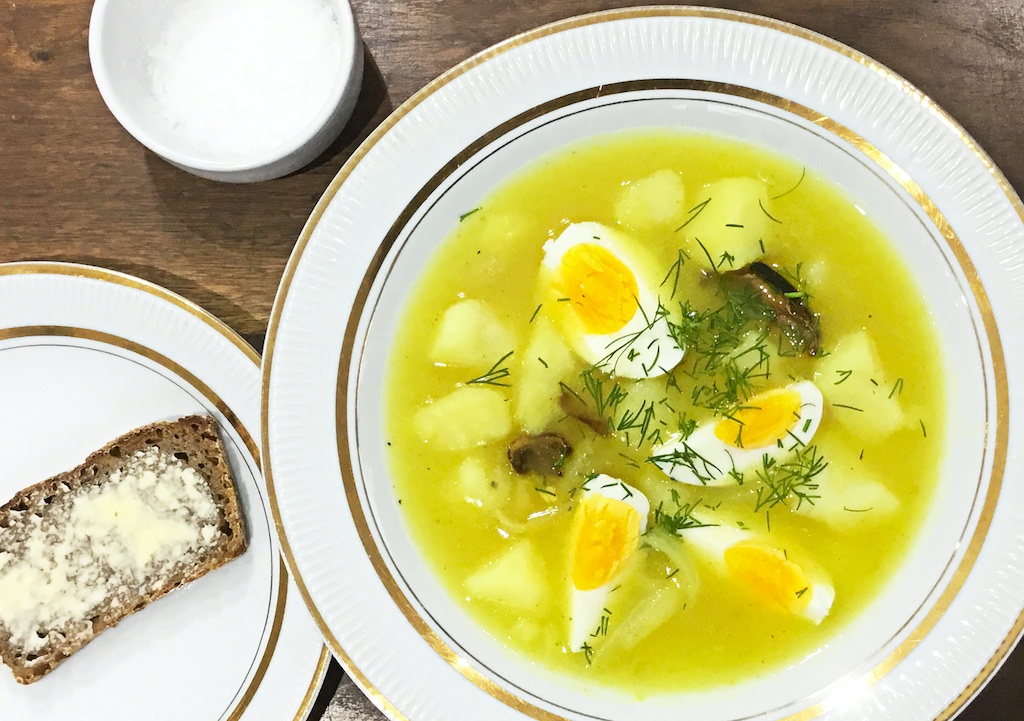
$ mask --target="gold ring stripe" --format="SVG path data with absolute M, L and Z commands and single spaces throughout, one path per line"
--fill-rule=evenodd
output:
M 392 719 L 405 719 L 352 663 L 318 610 L 301 575 L 282 523 L 272 476 L 272 460 L 269 452 L 268 419 L 269 391 L 275 347 L 282 314 L 299 262 L 323 214 L 343 184 L 362 160 L 397 123 L 444 86 L 492 58 L 527 43 L 576 28 L 617 20 L 658 17 L 694 17 L 722 19 L 774 30 L 811 42 L 851 59 L 876 74 L 899 84 L 904 92 L 944 123 L 986 168 L 1013 205 L 1019 217 L 1024 221 L 1024 205 L 988 156 L 947 113 L 896 73 L 835 40 L 784 22 L 733 11 L 690 7 L 648 7 L 606 11 L 564 20 L 517 35 L 470 58 L 440 75 L 406 101 L 369 135 L 332 180 L 304 226 L 284 272 L 269 323 L 264 356 L 262 434 L 266 478 L 275 522 L 281 537 L 283 553 L 306 604 L 335 654 L 375 703 Z M 984 328 L 989 337 L 995 374 L 996 433 L 992 480 L 975 534 L 957 571 L 940 601 L 947 607 L 963 584 L 976 559 L 991 521 L 1006 461 L 1008 437 L 1008 387 L 1003 353 L 990 303 L 966 251 L 956 242 L 952 249 L 967 278 L 983 316 Z M 1024 629 L 1024 611 L 987 665 L 938 718 L 943 720 L 954 716 L 984 683 L 1012 647 L 1015 639 Z M 867 676 L 873 683 L 894 667 L 939 620 L 932 612 L 912 636 Z M 823 710 L 820 704 L 788 717 L 792 721 L 814 718 Z M 864 139 L 850 132 L 851 140 L 858 148 L 875 150 L 875 160 L 885 157 Z M 952 230 L 941 217 L 936 225 L 948 240 Z M 925 197 L 924 209 L 934 221 L 938 210 Z M 902 173 L 894 177 L 901 185 L 917 187 Z M 892 163 L 881 166 L 890 174 L 898 170 Z M 351 348 L 348 335 L 353 332 L 351 326 L 346 331 L 345 345 Z M 341 362 L 343 366 L 352 360 L 343 351 Z

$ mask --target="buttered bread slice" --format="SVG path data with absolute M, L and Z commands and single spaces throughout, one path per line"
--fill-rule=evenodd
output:
M 212 417 L 190 416 L 177 421 L 152 424 L 126 434 L 89 456 L 81 466 L 21 491 L 0 510 L 0 657 L 13 671 L 17 681 L 27 684 L 38 680 L 103 631 L 171 591 L 240 556 L 246 548 L 245 529 L 231 472 Z

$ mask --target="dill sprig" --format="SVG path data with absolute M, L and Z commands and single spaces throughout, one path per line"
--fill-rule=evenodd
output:
M 806 176 L 807 170 L 805 165 L 802 169 L 801 174 L 795 185 L 785 191 L 781 193 L 771 197 L 770 200 L 776 200 L 785 196 L 793 192 L 801 185 L 804 180 Z
M 786 297 L 794 299 L 806 304 L 812 297 L 807 288 L 807 282 L 802 273 L 803 267 L 803 262 L 798 262 L 794 267 L 778 267 L 778 271 L 797 291 L 786 293 Z
M 668 300 L 674 299 L 677 292 L 680 279 L 680 273 L 690 255 L 684 249 L 680 248 L 677 253 L 677 259 L 670 267 L 659 287 L 664 286 L 668 281 L 672 277 L 672 289 Z
M 713 524 L 704 523 L 694 516 L 694 511 L 702 503 L 699 499 L 693 503 L 682 503 L 677 490 L 673 489 L 672 494 L 672 501 L 676 509 L 671 513 L 665 509 L 663 500 L 654 510 L 654 528 L 661 528 L 674 535 L 679 531 L 694 528 L 706 527 Z
M 659 301 L 653 313 L 649 315 L 647 310 L 640 304 L 639 299 L 635 299 L 639 311 L 643 320 L 643 324 L 638 330 L 618 336 L 608 343 L 606 347 L 608 351 L 605 356 L 598 360 L 595 366 L 602 369 L 614 370 L 620 358 L 624 355 L 632 362 L 639 354 L 637 347 L 642 347 L 642 342 L 658 322 L 669 317 L 668 309 Z M 652 370 L 657 367 L 658 359 L 660 355 L 660 345 L 656 345 L 655 350 L 655 357 L 649 362 L 642 365 L 645 375 L 650 375 Z
M 806 502 L 812 504 L 820 497 L 817 493 L 819 486 L 817 477 L 829 464 L 814 445 L 799 447 L 791 458 L 779 461 L 765 454 L 762 458 L 762 465 L 756 472 L 759 483 L 754 511 L 759 511 L 766 506 L 769 510 L 780 504 L 788 507 L 791 499 L 796 499 L 796 509 Z
M 687 211 L 689 216 L 685 222 L 674 231 L 677 232 L 683 229 L 697 217 L 706 207 L 711 202 L 711 198 L 708 198 L 703 201 L 689 210 Z
M 678 344 L 685 344 L 689 355 L 681 370 L 695 380 L 690 399 L 695 406 L 708 408 L 719 413 L 749 398 L 770 374 L 769 332 L 766 326 L 773 313 L 750 288 L 728 288 L 723 286 L 719 291 L 724 303 L 716 309 L 698 310 L 687 301 L 681 304 L 678 319 L 668 321 L 669 330 Z
M 671 476 L 674 470 L 679 466 L 688 469 L 697 480 L 704 484 L 721 477 L 727 470 L 721 468 L 695 450 L 684 440 L 680 446 L 676 446 L 670 451 L 650 456 L 647 461 L 656 465 Z
M 482 375 L 467 381 L 467 384 L 483 384 L 507 387 L 510 385 L 500 380 L 510 377 L 509 367 L 502 365 L 507 359 L 513 355 L 513 351 L 509 351 L 494 363 L 487 372 Z

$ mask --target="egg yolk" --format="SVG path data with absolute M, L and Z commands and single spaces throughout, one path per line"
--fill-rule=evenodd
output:
M 795 614 L 801 614 L 809 605 L 813 596 L 813 587 L 803 570 L 795 563 L 787 559 L 784 553 L 775 548 L 756 541 L 743 541 L 728 548 L 724 553 L 725 562 L 731 576 L 763 599 Z
M 715 426 L 715 435 L 722 442 L 738 448 L 759 448 L 772 445 L 786 436 L 788 431 L 800 420 L 799 412 L 802 402 L 800 394 L 790 389 L 775 389 L 758 395 L 752 398 L 730 416 L 719 421 Z
M 578 244 L 569 249 L 562 258 L 560 266 L 561 289 L 588 333 L 604 335 L 620 330 L 637 312 L 639 291 L 637 281 L 632 271 L 612 253 L 602 246 L 590 244 Z
M 595 494 L 586 498 L 581 502 L 576 512 L 570 537 L 572 580 L 575 587 L 580 590 L 592 590 L 602 586 L 618 575 L 628 560 L 639 546 L 640 514 L 629 503 Z

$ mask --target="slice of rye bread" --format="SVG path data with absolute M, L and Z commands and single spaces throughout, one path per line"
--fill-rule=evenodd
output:
M 11 668 L 18 683 L 36 682 L 103 631 L 180 586 L 193 581 L 243 554 L 247 546 L 245 528 L 231 471 L 213 418 L 198 415 L 145 426 L 123 435 L 89 456 L 81 466 L 26 488 L 0 509 L 0 658 Z M 147 482 L 169 483 L 176 476 L 178 497 L 158 523 L 147 515 L 158 499 Z M 179 539 L 173 549 L 156 535 L 163 528 L 194 531 L 200 525 L 195 549 Z M 136 490 L 128 502 L 135 510 L 135 526 L 129 529 L 132 514 L 125 511 L 123 498 L 116 493 Z M 147 481 L 144 464 L 156 460 L 155 475 Z M 43 547 L 55 546 L 58 551 L 40 550 L 40 535 Z M 162 557 L 152 547 L 161 542 Z M 91 495 L 93 502 L 76 505 Z

